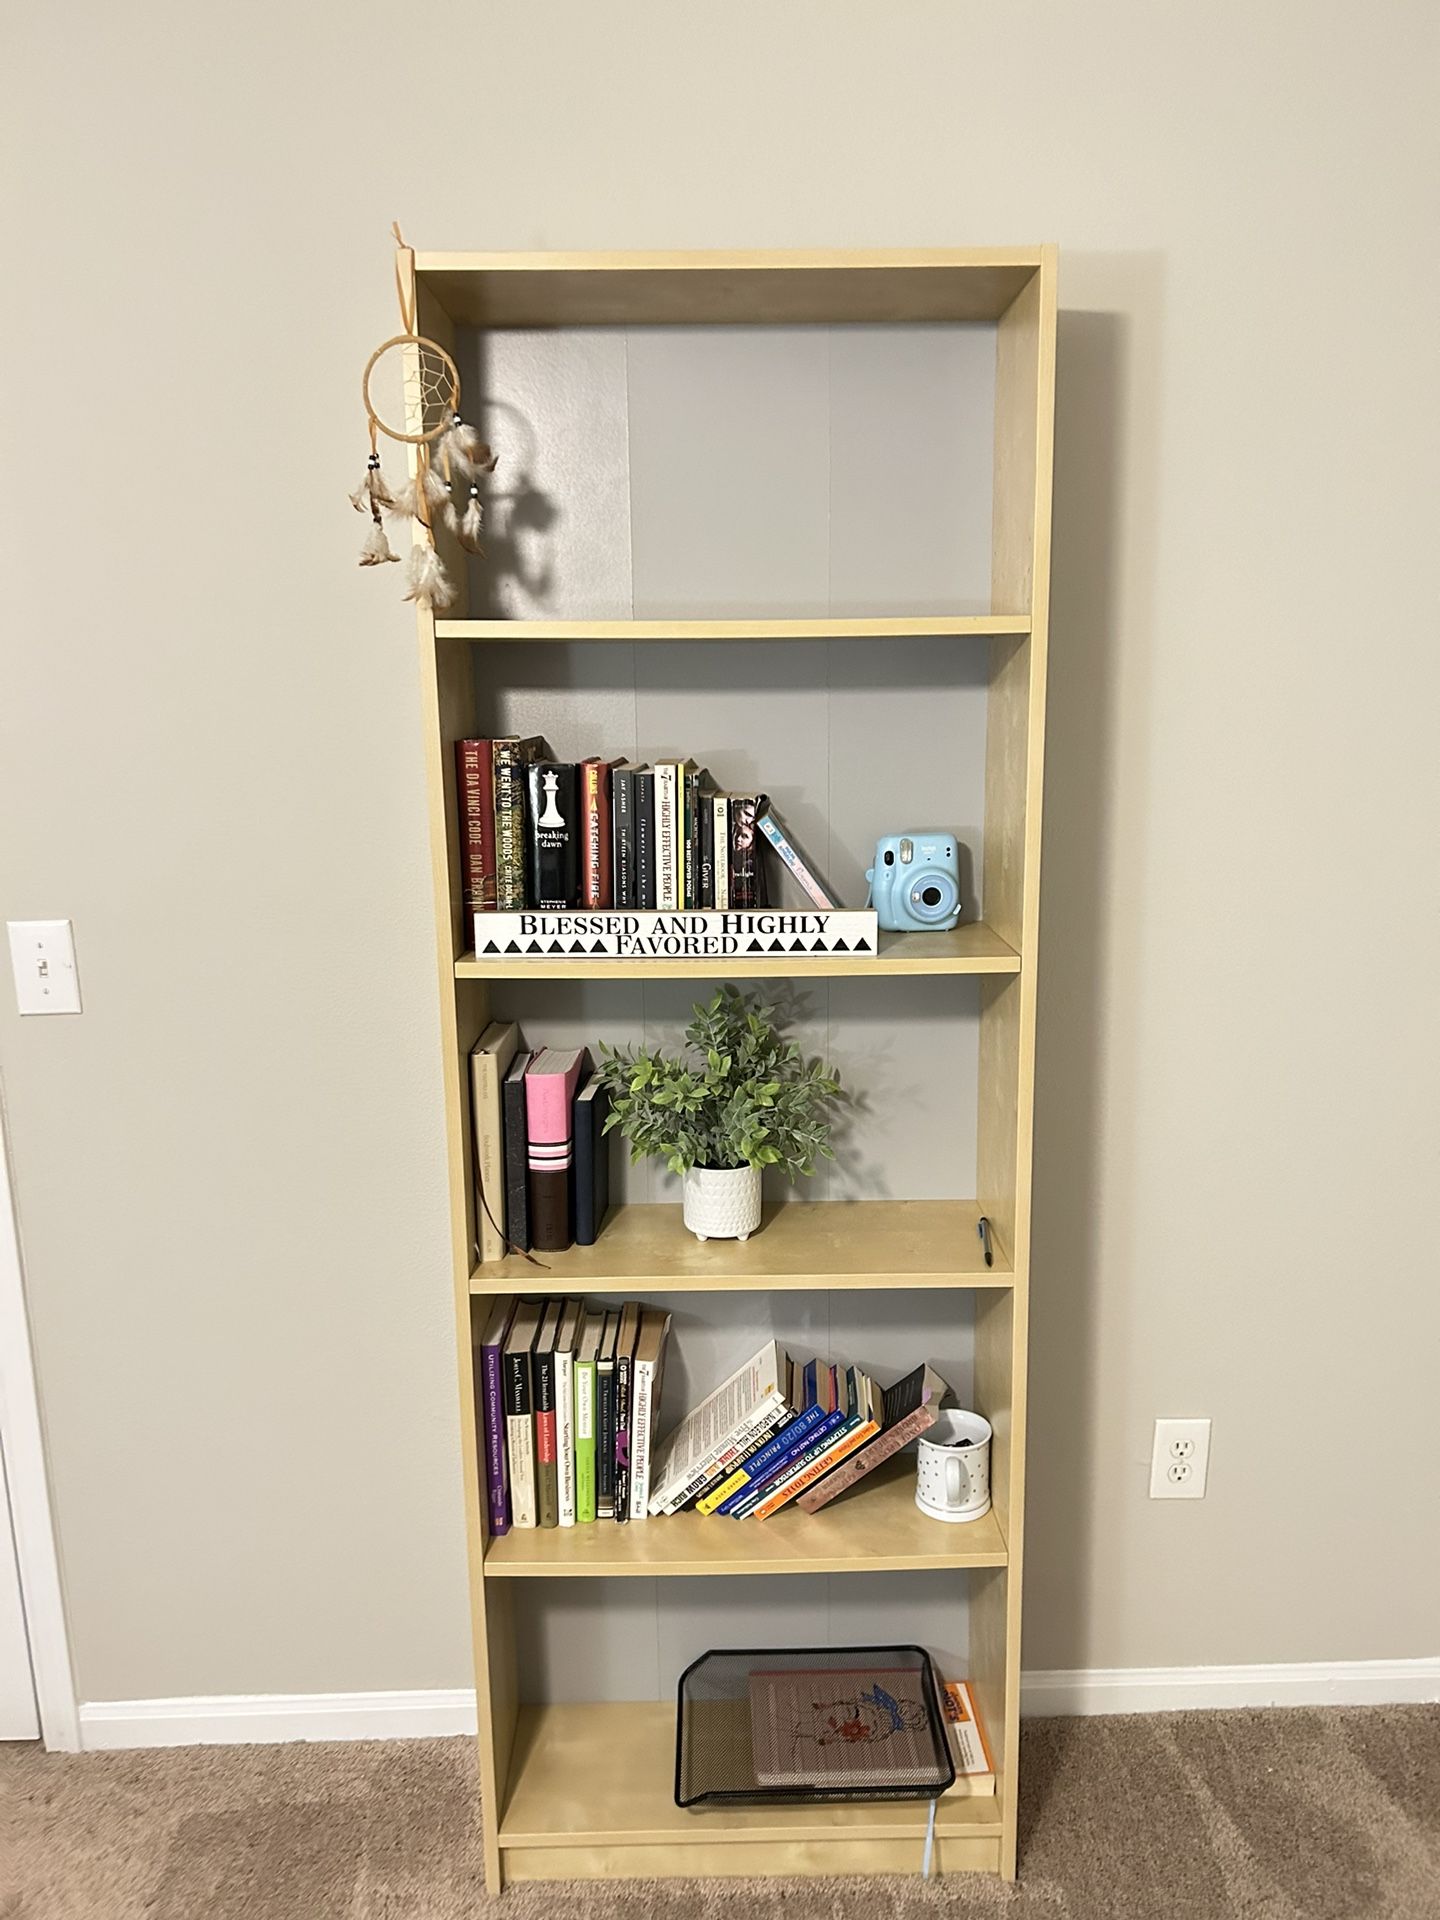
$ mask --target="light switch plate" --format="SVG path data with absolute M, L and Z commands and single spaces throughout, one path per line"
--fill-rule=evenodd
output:
M 82 1009 L 71 922 L 63 920 L 14 921 L 7 923 L 18 1005 L 20 1015 L 79 1014 Z

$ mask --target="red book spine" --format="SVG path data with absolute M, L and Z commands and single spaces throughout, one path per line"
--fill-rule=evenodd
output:
M 547 1411 L 541 1411 L 536 1413 L 536 1447 L 537 1461 L 540 1465 L 553 1464 L 557 1462 L 557 1414 L 553 1408 Z
M 582 788 L 581 820 L 582 824 L 581 899 L 583 907 L 594 909 L 612 906 L 612 837 L 610 799 L 610 763 L 591 759 L 581 764 Z
M 497 905 L 492 743 L 489 739 L 460 740 L 456 745 L 461 821 L 460 841 L 464 906 L 467 914 L 494 909 Z

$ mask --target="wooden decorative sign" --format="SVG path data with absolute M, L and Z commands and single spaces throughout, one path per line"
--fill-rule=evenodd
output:
M 874 956 L 877 950 L 877 920 L 874 910 L 752 910 L 635 911 L 631 910 L 484 912 L 474 915 L 476 957 L 533 958 L 718 958 L 764 954 Z

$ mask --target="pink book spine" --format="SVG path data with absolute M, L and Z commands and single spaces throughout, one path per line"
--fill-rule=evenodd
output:
M 529 1144 L 532 1151 L 537 1146 L 566 1146 L 572 1141 L 572 1108 L 580 1071 L 578 1060 L 565 1074 L 545 1072 L 537 1074 L 533 1065 L 525 1077 L 526 1103 Z

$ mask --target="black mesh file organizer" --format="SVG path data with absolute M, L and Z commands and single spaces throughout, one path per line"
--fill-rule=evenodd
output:
M 937 1797 L 954 1784 L 955 1772 L 930 1657 L 918 1645 L 891 1646 L 712 1650 L 695 1661 L 679 1678 L 675 1799 L 682 1808 L 724 1804 L 922 1799 Z

